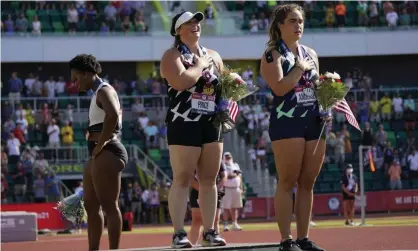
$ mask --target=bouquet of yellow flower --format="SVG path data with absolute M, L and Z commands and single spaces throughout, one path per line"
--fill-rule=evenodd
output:
M 220 96 L 218 103 L 217 101 L 216 117 L 214 123 L 221 128 L 220 132 L 227 133 L 233 130 L 235 126 L 235 123 L 239 110 L 237 102 L 238 101 L 256 92 L 259 88 L 258 86 L 245 82 L 237 72 L 239 70 L 232 70 L 226 67 L 223 71 L 220 72 L 220 76 L 218 78 L 220 84 L 218 85 Z

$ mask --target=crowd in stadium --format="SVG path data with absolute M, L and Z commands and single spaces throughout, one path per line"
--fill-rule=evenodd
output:
M 418 17 L 416 11 L 416 4 L 412 1 L 401 2 L 377 1 L 306 1 L 296 3 L 302 4 L 306 15 L 306 27 L 326 27 L 330 28 L 337 27 L 370 26 L 387 26 L 392 27 L 403 26 L 407 26 L 418 23 Z M 229 10 L 239 10 L 244 12 L 244 22 L 242 28 L 251 32 L 255 32 L 264 31 L 268 29 L 269 18 L 271 11 L 275 4 L 268 1 L 260 1 L 256 2 L 246 1 L 232 1 L 227 4 Z
M 145 23 L 143 10 L 145 5 L 144 1 L 111 1 L 107 4 L 106 2 L 90 1 L 60 2 L 41 1 L 39 2 L 12 2 L 2 3 L 2 21 L 1 25 L 2 31 L 7 34 L 21 33 L 21 34 L 30 32 L 38 35 L 44 32 L 62 32 L 67 31 L 71 34 L 77 32 L 98 32 L 105 34 L 116 31 L 128 33 L 126 32 L 146 33 L 149 26 Z
M 44 32 L 67 32 L 71 34 L 77 32 L 99 32 L 104 35 L 115 31 L 134 32 L 140 34 L 147 33 L 149 24 L 144 19 L 145 1 L 121 1 L 97 2 L 93 1 L 57 2 L 44 1 L 19 3 L 19 1 L 3 3 L 1 30 L 7 34 L 21 34 L 29 32 L 37 34 Z M 378 1 L 371 2 L 365 1 L 305 1 L 301 3 L 306 14 L 306 27 L 325 27 L 382 26 L 396 27 L 418 24 L 418 18 L 415 2 L 411 1 L 400 2 Z M 242 29 L 252 32 L 266 31 L 268 27 L 268 21 L 272 8 L 276 5 L 275 1 L 231 1 L 225 3 L 229 11 L 244 11 Z M 213 19 L 214 9 L 209 5 L 204 12 L 208 22 Z M 180 1 L 174 1 L 172 10 L 181 5 Z

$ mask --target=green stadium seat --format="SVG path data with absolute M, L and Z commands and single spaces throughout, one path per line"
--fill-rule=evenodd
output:
M 36 14 L 36 10 L 32 9 L 27 9 L 25 13 L 28 21 L 30 24 L 33 20 L 33 18 Z
M 149 157 L 154 161 L 158 161 L 162 159 L 161 156 L 160 150 L 158 149 L 150 149 L 148 152 Z
M 339 170 L 336 164 L 328 164 L 327 168 L 328 168 L 329 171 L 337 171 L 335 172 L 339 171 Z
M 402 180 L 402 189 L 411 189 L 411 183 L 407 180 Z
M 387 139 L 390 143 L 391 141 L 392 146 L 396 146 L 396 136 L 394 132 L 392 131 L 387 131 Z
M 20 1 L 13 1 L 10 3 L 10 7 L 15 10 L 18 11 L 19 11 L 20 7 Z
M 63 33 L 64 31 L 64 27 L 62 23 L 60 22 L 53 22 L 52 26 L 55 32 L 58 33 Z
M 333 192 L 333 188 L 332 188 L 330 183 L 321 183 L 320 185 L 320 189 L 321 193 L 329 193 Z

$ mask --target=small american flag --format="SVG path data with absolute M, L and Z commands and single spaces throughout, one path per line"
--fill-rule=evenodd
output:
M 237 116 L 239 112 L 239 108 L 237 102 L 232 101 L 230 102 L 229 103 L 228 107 L 230 119 L 235 123 Z
M 346 100 L 344 98 L 342 101 L 338 102 L 334 108 L 338 111 L 343 112 L 345 115 L 347 120 L 350 124 L 351 125 L 360 131 L 362 131 L 361 130 L 357 121 Z

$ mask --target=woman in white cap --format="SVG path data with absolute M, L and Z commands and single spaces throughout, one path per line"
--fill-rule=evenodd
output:
M 169 195 L 169 209 L 174 229 L 172 248 L 185 248 L 192 247 L 192 243 L 187 239 L 187 234 L 184 230 L 184 219 L 187 208 L 187 201 L 190 185 L 196 169 L 199 177 L 199 202 L 202 215 L 203 231 L 202 246 L 222 246 L 226 245 L 225 239 L 221 238 L 214 226 L 217 202 L 216 177 L 220 167 L 223 148 L 223 140 L 218 127 L 214 126 L 213 122 L 218 94 L 215 88 L 219 81 L 213 71 L 220 72 L 223 67 L 222 59 L 216 51 L 207 49 L 199 45 L 199 41 L 201 29 L 200 23 L 205 16 L 201 13 L 183 12 L 172 18 L 171 35 L 175 37 L 174 45 L 165 52 L 161 60 L 160 72 L 168 86 L 169 107 L 166 118 L 167 130 L 167 137 L 170 155 L 170 160 L 173 172 L 173 181 Z

